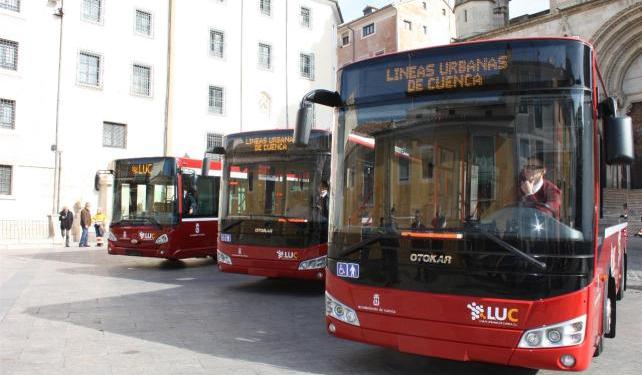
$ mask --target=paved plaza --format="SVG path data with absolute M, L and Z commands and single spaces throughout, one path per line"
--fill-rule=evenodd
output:
M 212 260 L 199 259 L 176 263 L 161 260 L 107 255 L 104 248 L 50 248 L 6 249 L 0 251 L 0 374 L 508 374 L 531 374 L 535 371 L 476 363 L 463 363 L 404 354 L 392 350 L 336 339 L 325 333 L 324 326 L 324 300 L 322 284 L 287 280 L 272 280 L 248 276 L 219 273 Z M 642 239 L 631 239 L 629 289 L 624 300 L 618 306 L 618 332 L 616 340 L 607 340 L 604 354 L 595 360 L 587 374 L 641 374 L 642 368 L 642 324 L 639 319 L 642 308 Z M 540 375 L 554 372 L 540 371 Z

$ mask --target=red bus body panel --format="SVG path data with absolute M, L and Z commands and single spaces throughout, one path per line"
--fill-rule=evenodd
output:
M 325 269 L 298 270 L 299 262 L 327 255 L 327 243 L 316 245 L 306 248 L 263 247 L 255 246 L 232 244 L 218 240 L 218 250 L 230 257 L 233 265 L 225 264 L 219 261 L 218 265 L 219 269 L 224 272 L 239 273 L 265 277 L 322 280 L 325 276 Z M 279 258 L 279 251 L 290 259 Z
M 361 326 L 353 326 L 326 315 L 326 329 L 331 322 L 337 329 L 329 334 L 342 338 L 388 347 L 404 352 L 461 361 L 475 361 L 541 369 L 581 371 L 589 367 L 595 348 L 603 333 L 602 320 L 602 310 L 604 283 L 608 281 L 609 272 L 617 280 L 619 289 L 622 278 L 620 270 L 626 243 L 621 233 L 627 228 L 626 224 L 606 229 L 602 250 L 598 259 L 597 277 L 585 288 L 573 293 L 541 300 L 529 301 L 434 294 L 366 286 L 349 283 L 329 272 L 326 278 L 326 291 L 335 298 L 356 311 Z M 586 336 L 582 344 L 570 347 L 529 349 L 517 347 L 522 334 L 527 330 L 560 323 L 579 317 L 587 314 Z M 487 321 L 473 320 L 467 305 L 473 302 L 501 310 L 514 311 L 511 315 L 516 321 Z M 569 369 L 560 364 L 560 356 L 571 353 L 576 359 L 576 365 Z M 373 298 L 377 295 L 376 307 Z

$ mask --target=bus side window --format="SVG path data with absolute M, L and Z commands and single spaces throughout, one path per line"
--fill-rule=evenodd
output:
M 196 191 L 197 211 L 191 216 L 206 217 L 214 217 L 218 216 L 218 195 L 220 184 L 220 177 L 210 176 L 198 176 L 196 183 Z

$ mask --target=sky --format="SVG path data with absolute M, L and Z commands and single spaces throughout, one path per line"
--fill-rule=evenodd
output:
M 339 4 L 343 15 L 344 21 L 347 22 L 359 17 L 362 16 L 362 10 L 367 5 L 371 5 L 380 8 L 390 3 L 393 0 L 339 0 Z M 509 12 L 511 19 L 524 14 L 532 14 L 547 9 L 549 6 L 549 0 L 511 0 L 509 4 Z M 455 1 L 450 0 L 451 4 Z

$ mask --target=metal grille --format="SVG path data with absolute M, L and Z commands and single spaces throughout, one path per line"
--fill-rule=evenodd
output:
M 136 10 L 136 23 L 135 27 L 137 32 L 146 35 L 151 35 L 152 25 L 152 16 L 150 13 L 139 10 Z
M 0 68 L 8 69 L 13 70 L 17 70 L 18 54 L 18 43 L 10 40 L 0 39 Z
M 100 56 L 84 52 L 81 52 L 79 56 L 78 79 L 79 83 L 95 86 L 100 86 Z
M 259 43 L 259 66 L 266 69 L 270 69 L 271 67 L 271 46 L 267 44 Z
M 301 53 L 300 56 L 300 72 L 302 77 L 310 79 L 314 79 L 314 54 L 305 54 Z
M 224 58 L 224 32 L 216 30 L 210 30 L 210 50 L 212 55 L 220 58 Z
M 107 122 L 103 122 L 103 146 L 108 147 L 122 148 L 126 148 L 126 125 L 122 124 Z
M 260 10 L 262 14 L 269 15 L 271 14 L 271 1 L 269 0 L 260 0 Z
M 11 195 L 12 191 L 11 192 L 12 176 L 12 166 L 0 165 L 0 195 Z
M 311 11 L 310 9 L 305 7 L 301 7 L 301 25 L 305 27 L 309 28 L 311 24 Z
M 15 126 L 15 101 L 6 99 L 0 99 L 0 128 L 4 128 L 13 129 Z
M 223 113 L 224 97 L 224 91 L 222 87 L 210 86 L 209 89 L 209 108 L 210 112 L 221 114 Z
M 13 11 L 19 12 L 20 10 L 20 0 L 0 0 L 0 8 L 7 9 Z
M 82 15 L 83 19 L 95 22 L 101 22 L 102 12 L 102 0 L 83 0 Z
M 133 71 L 132 92 L 136 95 L 151 96 L 151 68 L 146 66 L 138 65 L 134 64 L 133 67 Z
M 206 146 L 206 150 L 209 151 L 215 148 L 216 147 L 221 147 L 222 145 L 222 135 L 217 133 L 207 133 Z

